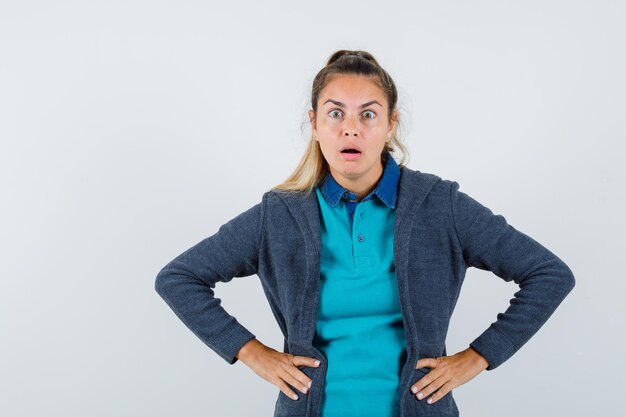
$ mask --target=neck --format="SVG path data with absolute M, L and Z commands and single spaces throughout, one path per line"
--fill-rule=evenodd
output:
M 344 176 L 342 174 L 335 172 L 331 169 L 331 174 L 337 183 L 350 191 L 356 195 L 358 200 L 360 200 L 369 194 L 376 186 L 382 176 L 383 170 L 382 162 L 377 166 L 376 170 L 366 176 L 364 175 L 360 177 L 352 178 Z

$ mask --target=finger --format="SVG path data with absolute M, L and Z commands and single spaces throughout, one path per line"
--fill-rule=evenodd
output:
M 301 366 L 318 367 L 320 363 L 320 361 L 314 358 L 307 357 L 303 356 L 298 356 L 294 355 L 293 358 L 293 364 L 296 366 Z
M 285 371 L 289 373 L 294 378 L 295 378 L 302 387 L 302 388 L 306 387 L 311 388 L 312 384 L 312 379 L 307 376 L 303 371 L 296 367 L 291 367 L 285 368 Z M 297 386 L 297 385 L 292 384 L 292 385 Z
M 447 382 L 447 379 L 442 375 L 441 377 L 431 376 L 430 381 L 427 386 L 417 392 L 416 397 L 419 400 L 426 398 L 432 393 L 434 392 Z M 432 401 L 427 401 L 430 403 Z
M 310 388 L 312 384 L 312 380 L 303 372 L 301 370 L 303 365 L 304 366 L 319 367 L 320 361 L 314 358 L 307 357 L 301 356 L 293 356 L 292 362 L 296 366 L 295 370 L 293 367 L 287 369 L 287 371 L 297 379 L 302 384 Z
M 297 394 L 292 390 L 290 389 L 286 383 L 281 380 L 279 380 L 276 384 L 283 393 L 288 397 L 294 400 L 296 400 L 299 398 Z
M 435 371 L 430 371 L 422 377 L 410 387 L 411 391 L 414 394 L 418 394 L 416 393 L 421 392 L 430 384 L 431 384 L 434 379 L 435 375 L 430 375 Z
M 430 388 L 430 392 L 434 391 L 437 388 L 433 388 L 437 385 L 431 385 L 435 381 L 443 375 L 442 370 L 438 368 L 434 368 L 426 374 L 410 387 L 413 394 L 421 393 L 423 397 L 417 397 L 420 399 L 426 397 L 427 395 L 425 390 Z M 440 379 L 441 384 L 442 383 Z
M 439 400 L 449 393 L 453 388 L 453 384 L 449 381 L 444 384 L 435 392 L 429 397 L 427 401 L 430 405 L 431 404 Z
M 438 362 L 437 359 L 433 358 L 420 358 L 416 363 L 415 369 L 426 367 L 431 368 L 436 366 Z
M 302 373 L 302 372 L 293 367 L 287 368 L 289 369 L 284 369 L 280 376 L 286 382 L 303 393 L 307 394 L 309 389 L 307 386 L 309 381 L 307 376 L 303 374 L 305 379 L 303 383 L 290 372 L 298 372 Z

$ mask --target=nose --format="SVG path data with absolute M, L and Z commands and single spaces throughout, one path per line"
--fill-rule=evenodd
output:
M 354 117 L 348 117 L 345 121 L 343 125 L 343 135 L 346 136 L 357 136 L 358 132 L 356 128 L 358 123 L 355 119 Z

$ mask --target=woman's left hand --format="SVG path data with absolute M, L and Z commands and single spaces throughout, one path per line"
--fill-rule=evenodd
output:
M 416 363 L 416 368 L 428 367 L 431 370 L 410 387 L 411 392 L 415 395 L 418 400 L 428 397 L 431 393 L 435 392 L 427 401 L 430 405 L 440 399 L 453 389 L 469 381 L 488 367 L 489 362 L 473 348 L 469 347 L 468 348 L 451 356 L 444 356 L 436 358 L 425 358 L 419 359 Z

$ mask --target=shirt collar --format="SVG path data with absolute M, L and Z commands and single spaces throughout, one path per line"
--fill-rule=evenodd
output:
M 390 208 L 395 208 L 397 197 L 397 189 L 400 172 L 399 166 L 389 152 L 385 150 L 386 162 L 383 168 L 383 173 L 375 189 L 360 201 L 365 201 L 372 198 L 373 195 L 377 195 L 380 200 Z M 336 206 L 341 198 L 348 199 L 356 199 L 356 195 L 350 191 L 338 184 L 329 171 L 319 186 L 323 196 L 332 207 Z

